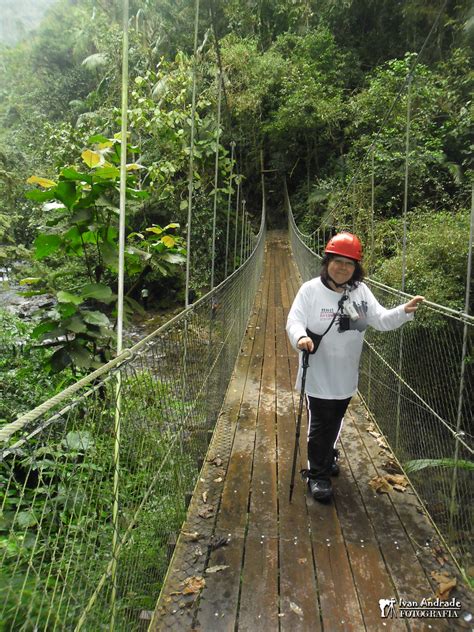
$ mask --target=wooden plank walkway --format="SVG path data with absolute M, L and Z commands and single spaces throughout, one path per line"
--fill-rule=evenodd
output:
M 431 577 L 432 570 L 441 570 L 455 577 L 456 570 L 450 559 L 442 560 L 435 532 L 409 488 L 405 493 L 376 494 L 368 484 L 372 477 L 386 473 L 380 468 L 388 455 L 367 431 L 369 421 L 362 405 L 355 397 L 346 416 L 342 445 L 341 474 L 334 482 L 335 501 L 327 505 L 314 502 L 298 476 L 291 506 L 288 500 L 298 394 L 293 391 L 298 357 L 287 341 L 285 330 L 287 313 L 300 283 L 284 232 L 269 233 L 264 273 L 246 335 L 206 459 L 149 630 L 282 632 L 438 630 L 469 629 L 461 620 L 381 618 L 379 599 L 417 600 L 434 595 L 436 586 Z M 302 428 L 301 453 L 305 460 L 305 432 Z

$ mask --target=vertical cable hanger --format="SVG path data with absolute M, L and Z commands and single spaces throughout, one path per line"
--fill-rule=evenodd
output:
M 129 4 L 128 0 L 123 0 L 122 7 L 123 17 L 122 70 L 121 130 L 120 192 L 119 245 L 118 287 L 117 322 L 117 356 L 122 352 L 123 340 L 123 311 L 124 289 L 124 258 L 125 236 L 126 194 L 127 166 L 128 86 L 128 32 Z M 115 401 L 114 450 L 113 506 L 112 511 L 113 533 L 112 539 L 111 598 L 111 608 L 110 631 L 115 630 L 117 591 L 117 564 L 119 537 L 119 504 L 120 470 L 121 427 L 122 377 L 120 369 L 116 377 Z
M 235 143 L 233 140 L 231 143 L 231 169 L 229 179 L 229 186 L 228 201 L 227 210 L 226 233 L 226 242 L 225 259 L 225 263 L 224 278 L 227 278 L 228 268 L 229 248 L 230 226 L 230 215 L 232 196 L 233 175 L 234 159 Z
M 192 213 L 193 191 L 194 155 L 195 121 L 196 105 L 196 78 L 198 29 L 199 19 L 199 0 L 195 0 L 194 46 L 193 57 L 192 84 L 191 130 L 190 139 L 190 154 L 189 163 L 188 186 L 188 215 L 187 220 L 186 265 L 185 302 L 185 308 L 189 306 L 190 273 L 191 255 L 191 235 Z
M 217 83 L 217 113 L 216 136 L 215 165 L 214 190 L 213 216 L 212 233 L 212 246 L 211 269 L 211 291 L 214 287 L 215 273 L 215 258 L 216 246 L 215 248 L 216 234 L 217 208 L 219 168 L 219 157 L 220 135 L 221 103 L 221 93 L 222 79 L 220 71 L 218 69 L 216 75 Z

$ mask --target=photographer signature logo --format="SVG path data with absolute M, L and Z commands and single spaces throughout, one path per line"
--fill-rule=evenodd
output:
M 394 597 L 390 599 L 379 599 L 379 605 L 381 613 L 381 618 L 393 618 L 395 615 L 395 605 L 396 601 Z
M 378 599 L 381 616 L 384 619 L 397 617 L 402 618 L 458 618 L 461 610 L 461 602 L 455 598 L 447 600 L 423 598 L 421 601 L 401 599 L 397 600 L 394 598 L 385 599 Z

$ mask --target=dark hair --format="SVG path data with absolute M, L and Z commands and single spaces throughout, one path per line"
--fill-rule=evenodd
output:
M 365 276 L 365 272 L 359 261 L 355 261 L 355 267 L 354 272 L 351 278 L 347 284 L 352 288 L 356 288 L 363 280 Z M 329 279 L 328 272 L 328 265 L 335 255 L 329 254 L 325 254 L 323 257 L 321 262 L 320 275 L 327 283 Z

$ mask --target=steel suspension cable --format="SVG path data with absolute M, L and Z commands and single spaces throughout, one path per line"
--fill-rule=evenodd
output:
M 226 230 L 226 234 L 225 265 L 224 278 L 227 278 L 228 266 L 229 248 L 230 226 L 230 215 L 232 196 L 233 174 L 234 160 L 235 142 L 233 141 L 230 143 L 231 147 L 231 169 L 229 179 L 229 189 L 228 198 L 227 213 Z
M 224 100 L 224 108 L 232 138 L 232 119 L 228 102 L 225 77 L 226 76 L 223 68 L 220 41 L 217 29 L 214 0 L 211 0 L 209 8 L 210 14 L 210 18 L 214 36 L 214 43 L 217 63 L 222 81 L 222 89 Z M 232 183 L 234 163 L 237 165 L 236 173 L 239 173 L 239 162 L 235 156 L 235 142 L 231 140 L 231 172 L 229 180 L 229 191 L 227 215 L 226 236 L 226 257 L 224 278 L 227 278 L 228 264 L 227 260 L 229 252 L 230 212 L 232 193 Z M 236 237 L 234 252 L 234 271 L 236 268 L 236 257 L 237 239 Z M 239 196 L 240 188 L 240 184 L 238 183 L 237 197 Z M 236 213 L 236 222 L 238 222 L 238 218 Z M 237 223 L 235 229 L 237 233 Z M 240 203 L 237 199 L 237 205 Z
M 466 322 L 463 329 L 463 337 L 461 359 L 460 380 L 456 426 L 457 440 L 455 446 L 454 460 L 455 464 L 453 472 L 453 477 L 451 489 L 450 514 L 450 527 L 452 527 L 453 519 L 456 507 L 456 492 L 458 472 L 458 465 L 460 445 L 459 437 L 461 428 L 463 405 L 463 397 L 464 393 L 466 364 L 468 336 L 468 327 Z M 470 287 L 472 276 L 472 253 L 474 234 L 474 183 L 471 186 L 471 206 L 470 229 L 468 252 L 467 271 L 467 278 L 465 294 L 465 312 L 469 315 L 470 305 Z
M 237 253 L 238 231 L 239 210 L 240 204 L 241 179 L 239 175 L 237 182 L 236 206 L 235 215 L 235 219 L 234 242 L 234 272 L 237 267 Z
M 193 190 L 194 170 L 194 147 L 195 125 L 196 101 L 196 90 L 197 58 L 198 27 L 199 23 L 199 0 L 195 0 L 194 44 L 193 59 L 192 82 L 192 96 L 191 119 L 190 146 L 189 171 L 188 178 L 188 206 L 187 229 L 186 277 L 185 288 L 185 307 L 189 307 L 190 272 L 191 258 L 191 235 L 192 213 Z
M 221 106 L 221 88 L 222 80 L 220 70 L 217 73 L 217 90 L 218 94 L 217 113 L 216 136 L 215 164 L 214 185 L 213 217 L 212 232 L 211 283 L 211 291 L 214 287 L 215 267 L 215 257 L 216 249 L 215 245 L 216 237 L 217 207 L 219 168 L 219 156 L 220 134 Z
M 129 4 L 128 0 L 123 0 L 122 7 L 123 17 L 122 66 L 122 75 L 121 132 L 120 192 L 119 250 L 118 307 L 117 338 L 117 357 L 122 353 L 123 339 L 123 310 L 124 288 L 124 258 L 125 236 L 126 194 L 127 166 L 128 96 L 128 30 Z M 114 446 L 114 458 L 113 467 L 114 471 L 112 520 L 113 524 L 111 580 L 112 587 L 111 598 L 111 610 L 110 631 L 115 629 L 117 589 L 117 549 L 119 537 L 119 503 L 120 469 L 121 416 L 122 378 L 120 370 L 116 376 L 116 399 L 114 431 L 115 435 Z
M 411 95 L 412 79 L 410 74 L 407 89 L 407 108 L 406 123 L 405 146 L 405 166 L 404 185 L 403 208 L 403 226 L 402 249 L 402 267 L 401 290 L 405 292 L 406 274 L 406 258 L 407 236 L 408 189 L 409 183 L 409 163 L 410 141 L 411 111 Z M 395 445 L 397 450 L 399 446 L 401 393 L 401 381 L 399 381 L 399 391 L 397 401 L 397 415 Z M 398 363 L 398 372 L 401 377 L 402 372 L 403 356 L 404 328 L 400 330 L 399 356 Z

